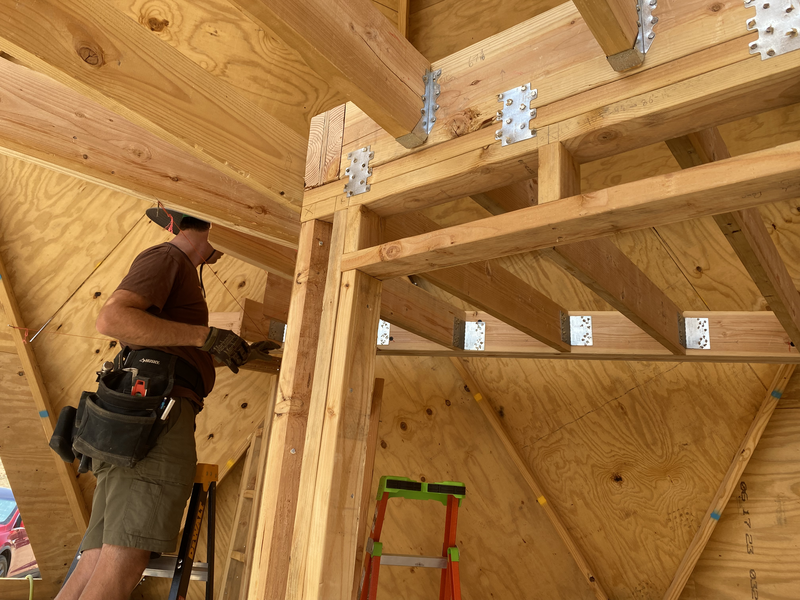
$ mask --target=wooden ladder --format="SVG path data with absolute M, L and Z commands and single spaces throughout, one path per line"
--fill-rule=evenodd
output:
M 257 524 L 256 514 L 260 495 L 262 474 L 264 470 L 267 451 L 267 441 L 264 434 L 264 423 L 250 436 L 250 442 L 246 453 L 234 522 L 234 527 L 226 556 L 222 579 L 221 600 L 245 600 L 247 596 Z

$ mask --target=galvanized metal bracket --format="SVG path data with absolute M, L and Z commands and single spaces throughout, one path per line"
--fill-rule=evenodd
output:
M 439 82 L 442 74 L 442 70 L 438 69 L 434 71 L 427 69 L 423 79 L 425 86 L 425 91 L 422 97 L 423 106 L 420 110 L 421 116 L 419 121 L 412 132 L 397 139 L 400 144 L 407 148 L 414 148 L 423 144 L 432 130 L 436 121 L 436 112 L 439 108 L 438 100 L 441 90 Z
M 350 167 L 346 168 L 345 173 L 347 182 L 344 187 L 344 191 L 347 197 L 362 194 L 369 191 L 371 187 L 368 182 L 368 178 L 372 175 L 372 169 L 369 165 L 370 160 L 374 158 L 374 154 L 371 150 L 371 146 L 368 146 L 348 153 L 348 157 L 351 161 Z
M 466 326 L 466 322 L 454 316 L 453 331 L 453 335 L 452 344 L 454 348 L 464 349 L 465 337 Z
M 710 349 L 710 337 L 709 322 L 708 318 L 698 318 L 688 317 L 684 319 L 685 335 L 685 347 L 688 349 L 695 349 L 706 350 Z
M 653 11 L 657 8 L 657 0 L 636 0 L 638 33 L 632 49 L 621 52 L 607 57 L 610 64 L 617 72 L 623 72 L 642 65 L 646 55 L 655 37 L 654 25 L 659 21 L 658 17 L 653 15 Z
M 486 329 L 486 323 L 482 321 L 473 322 L 469 321 L 465 322 L 464 333 L 464 340 L 463 349 L 470 351 L 481 351 L 485 350 Z
M 745 0 L 744 4 L 745 8 L 756 8 L 756 16 L 747 20 L 746 25 L 747 31 L 759 33 L 759 39 L 749 44 L 750 54 L 760 54 L 763 60 L 800 49 L 800 0 Z
M 570 316 L 562 312 L 560 313 L 561 329 L 561 338 L 563 342 L 575 346 L 593 346 L 592 323 L 592 317 L 587 315 Z
M 271 318 L 267 335 L 268 339 L 280 343 L 285 343 L 287 324 Z
M 380 319 L 379 321 L 377 333 L 377 346 L 388 346 L 391 340 L 390 332 L 391 330 L 391 326 L 389 322 Z
M 502 103 L 502 108 L 497 111 L 495 120 L 501 123 L 501 128 L 495 131 L 495 140 L 501 140 L 502 146 L 506 146 L 521 141 L 536 137 L 537 133 L 535 129 L 530 128 L 530 121 L 536 118 L 537 110 L 531 107 L 531 102 L 538 97 L 538 90 L 531 88 L 531 84 L 529 83 L 502 93 L 498 94 L 497 101 Z

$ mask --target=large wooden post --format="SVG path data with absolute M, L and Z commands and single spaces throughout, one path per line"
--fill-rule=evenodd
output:
M 329 328 L 320 339 L 318 358 L 325 352 L 330 358 L 327 367 L 316 371 L 307 432 L 297 514 L 294 527 L 288 585 L 285 598 L 293 600 L 311 600 L 349 597 L 352 593 L 352 581 L 358 537 L 358 529 L 375 363 L 375 339 L 380 309 L 381 282 L 354 269 L 340 274 L 335 322 L 331 324 L 330 315 L 323 315 L 323 325 Z M 341 252 L 351 251 L 377 243 L 379 219 L 367 209 L 355 207 L 336 214 L 334 225 L 334 238 L 343 234 Z M 332 297 L 336 275 L 331 273 L 327 284 Z M 323 379 L 325 369 L 330 375 Z
M 293 280 L 287 326 L 286 342 L 282 359 L 275 409 L 272 418 L 265 475 L 263 479 L 262 500 L 259 512 L 255 548 L 248 598 L 279 598 L 285 589 L 289 560 L 289 553 L 304 451 L 306 428 L 315 367 L 331 240 L 332 224 L 319 221 L 310 221 L 302 224 L 299 244 L 295 276 Z

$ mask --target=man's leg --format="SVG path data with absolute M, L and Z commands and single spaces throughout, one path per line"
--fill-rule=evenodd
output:
M 101 552 L 100 548 L 86 550 L 82 553 L 77 565 L 71 576 L 56 597 L 56 600 L 78 600 L 80 597 L 95 568 Z
M 80 600 L 128 600 L 132 592 L 141 579 L 142 574 L 150 559 L 150 551 L 104 544 L 99 554 L 99 558 L 89 580 L 80 596 Z

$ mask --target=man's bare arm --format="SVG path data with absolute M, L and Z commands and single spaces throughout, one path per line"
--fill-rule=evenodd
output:
M 97 332 L 139 346 L 190 346 L 199 347 L 203 345 L 211 329 L 207 326 L 191 325 L 165 320 L 154 316 L 146 311 L 150 304 L 143 296 L 126 290 L 116 290 L 100 311 L 96 324 Z

